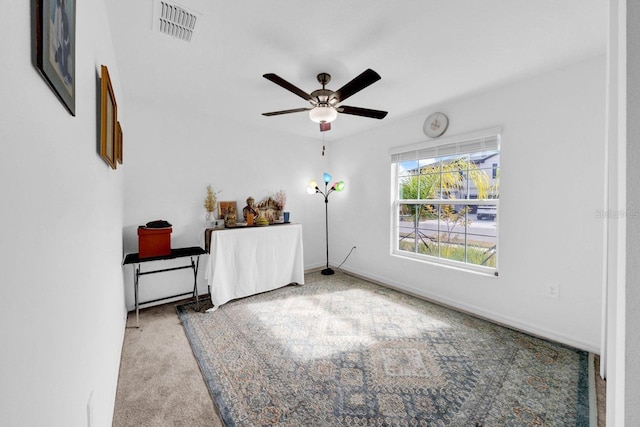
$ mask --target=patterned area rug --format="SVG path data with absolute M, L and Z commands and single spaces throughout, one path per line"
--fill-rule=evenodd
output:
M 588 353 L 532 337 L 341 273 L 331 276 L 312 273 L 305 277 L 306 285 L 292 286 L 228 303 L 211 313 L 195 312 L 195 304 L 179 305 L 178 313 L 209 389 L 225 424 L 229 426 L 510 426 L 589 426 Z

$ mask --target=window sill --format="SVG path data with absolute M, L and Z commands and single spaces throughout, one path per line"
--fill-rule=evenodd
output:
M 467 264 L 455 261 L 432 257 L 428 257 L 421 255 L 415 255 L 409 252 L 399 251 L 395 250 L 391 252 L 391 256 L 436 266 L 468 273 L 497 278 L 499 276 L 497 268 L 488 267 L 484 267 L 472 264 Z

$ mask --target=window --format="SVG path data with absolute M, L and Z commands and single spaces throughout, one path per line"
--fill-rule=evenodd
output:
M 498 258 L 497 233 L 498 229 L 500 161 L 500 129 L 489 130 L 393 149 L 391 155 L 394 189 L 392 246 L 394 254 L 412 257 L 429 261 L 497 274 Z

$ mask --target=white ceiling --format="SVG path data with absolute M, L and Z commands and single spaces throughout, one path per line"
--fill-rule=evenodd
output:
M 308 102 L 261 77 L 270 71 L 308 92 L 320 87 L 315 77 L 319 72 L 328 72 L 333 76 L 328 88 L 335 90 L 369 67 L 383 76 L 381 80 L 349 98 L 347 105 L 390 111 L 383 121 L 342 114 L 333 124 L 330 137 L 338 139 L 431 107 L 450 99 L 482 91 L 492 87 L 605 53 L 607 32 L 607 0 L 349 0 L 327 0 L 320 2 L 296 0 L 177 0 L 177 4 L 202 14 L 190 44 L 152 31 L 153 0 L 106 0 L 125 102 L 202 115 L 203 119 L 284 132 L 314 138 L 320 131 L 305 112 L 264 118 L 260 113 L 309 106 Z

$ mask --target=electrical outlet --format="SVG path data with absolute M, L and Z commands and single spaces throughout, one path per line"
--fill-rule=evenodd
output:
M 560 285 L 558 284 L 551 284 L 549 285 L 548 286 L 548 296 L 555 299 L 559 299 Z

